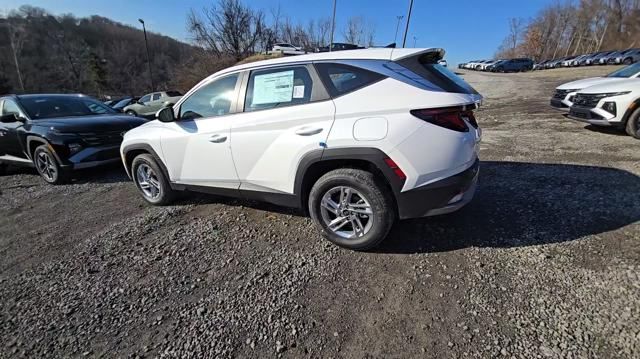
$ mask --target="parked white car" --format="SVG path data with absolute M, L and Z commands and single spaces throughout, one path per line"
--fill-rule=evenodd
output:
M 569 82 L 557 87 L 550 101 L 551 106 L 559 110 L 568 111 L 573 104 L 573 100 L 578 91 L 596 85 L 610 83 L 623 80 L 630 78 L 640 78 L 640 63 L 636 63 L 613 72 L 603 77 L 590 78 Z
M 321 53 L 274 59 L 235 66 L 211 75 L 193 88 L 177 103 L 158 112 L 158 119 L 126 133 L 120 150 L 125 167 L 145 201 L 157 205 L 169 204 L 178 190 L 192 190 L 255 199 L 307 210 L 322 235 L 337 245 L 359 250 L 371 248 L 384 239 L 395 220 L 448 213 L 459 209 L 472 199 L 476 187 L 479 164 L 478 155 L 481 132 L 472 112 L 483 98 L 462 79 L 438 63 L 445 53 L 440 49 L 406 49 L 377 48 L 373 49 Z
M 569 118 L 601 126 L 614 126 L 620 128 L 624 128 L 629 135 L 640 138 L 639 130 L 640 132 L 640 78 L 634 78 L 613 82 L 605 83 L 589 87 L 580 91 L 575 95 L 574 100 L 569 112 Z
M 277 43 L 272 47 L 271 51 L 274 52 L 278 52 L 289 55 L 301 55 L 307 53 L 300 47 L 298 47 L 291 44 L 285 43 Z

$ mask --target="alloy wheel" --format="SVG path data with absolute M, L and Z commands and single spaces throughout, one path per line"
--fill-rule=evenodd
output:
M 144 196 L 150 199 L 155 200 L 160 196 L 161 192 L 161 188 L 159 180 L 157 175 L 154 171 L 148 164 L 142 164 L 137 167 L 136 173 L 136 177 L 138 185 Z
M 350 239 L 361 237 L 368 233 L 371 229 L 373 225 L 373 210 L 368 200 L 358 191 L 353 188 L 346 186 L 340 186 L 329 189 L 323 196 L 320 203 L 322 220 L 329 230 L 341 237 Z
M 57 167 L 50 155 L 46 152 L 42 151 L 37 154 L 36 159 L 36 164 L 38 171 L 47 181 L 52 182 L 56 179 L 58 172 Z

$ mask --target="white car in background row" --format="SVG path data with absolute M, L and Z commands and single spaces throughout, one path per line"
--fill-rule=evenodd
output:
M 550 105 L 555 108 L 561 110 L 568 111 L 573 104 L 574 97 L 578 91 L 596 85 L 610 83 L 632 78 L 640 78 L 640 63 L 627 66 L 603 77 L 589 78 L 566 83 L 556 88 L 556 90 L 550 101 Z
M 579 91 L 574 97 L 573 104 L 570 108 L 568 117 L 572 119 L 600 126 L 612 126 L 625 129 L 628 134 L 636 138 L 640 138 L 640 78 L 629 79 L 595 85 Z
M 290 55 L 299 55 L 306 54 L 306 50 L 305 52 L 301 47 L 298 47 L 288 43 L 276 43 L 272 48 L 271 52 L 279 52 L 283 54 Z

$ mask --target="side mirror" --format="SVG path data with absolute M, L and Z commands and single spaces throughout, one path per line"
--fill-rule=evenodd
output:
M 19 115 L 15 113 L 11 113 L 9 114 L 1 115 L 0 118 L 0 122 L 3 123 L 26 122 L 25 121 L 25 119 L 19 116 Z
M 176 119 L 174 115 L 173 108 L 171 107 L 164 107 L 156 113 L 156 117 L 159 121 L 167 123 L 170 122 L 174 122 Z

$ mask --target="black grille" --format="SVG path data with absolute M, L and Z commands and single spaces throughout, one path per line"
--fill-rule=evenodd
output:
M 606 95 L 602 94 L 577 94 L 574 98 L 573 102 L 575 106 L 576 105 L 589 108 L 594 108 L 602 98 L 606 97 Z
M 119 145 L 122 141 L 124 131 L 109 131 L 111 132 L 91 133 L 81 133 L 79 134 L 84 142 L 88 145 L 92 146 L 105 145 Z
M 553 97 L 554 98 L 563 100 L 566 96 L 569 93 L 574 91 L 576 90 L 556 90 Z

